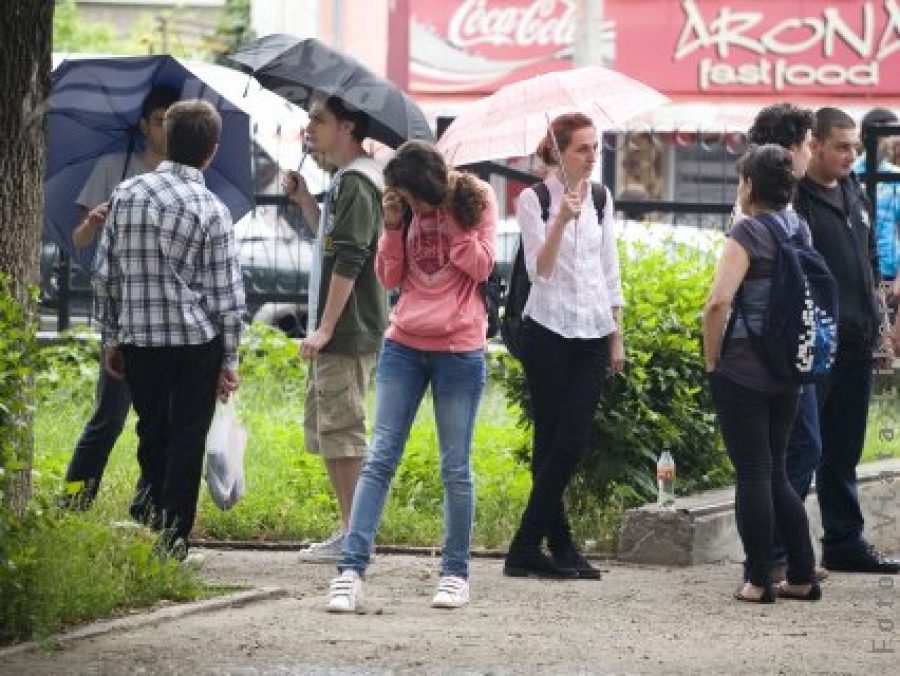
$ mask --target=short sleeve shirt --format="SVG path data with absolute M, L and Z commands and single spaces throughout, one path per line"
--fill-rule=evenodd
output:
M 749 267 L 740 290 L 743 295 L 743 310 L 739 312 L 734 304 L 731 311 L 739 314 L 733 318 L 733 328 L 729 339 L 723 343 L 717 371 L 733 381 L 749 389 L 764 392 L 775 392 L 796 386 L 772 375 L 748 337 L 747 324 L 756 334 L 761 331 L 768 300 L 773 261 L 775 257 L 776 243 L 766 226 L 751 217 L 745 217 L 735 223 L 727 236 L 732 238 L 746 251 L 749 259 Z M 805 222 L 791 210 L 772 213 L 791 234 L 798 228 L 807 243 L 811 243 L 810 231 Z

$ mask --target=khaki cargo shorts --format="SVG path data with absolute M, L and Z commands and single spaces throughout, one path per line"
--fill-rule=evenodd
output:
M 304 415 L 305 444 L 308 452 L 321 455 L 326 459 L 362 457 L 367 453 L 365 399 L 376 358 L 376 354 L 358 355 L 345 355 L 321 353 L 310 363 L 308 375 Z

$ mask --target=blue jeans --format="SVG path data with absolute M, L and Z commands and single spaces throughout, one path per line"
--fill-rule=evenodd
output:
M 376 408 L 370 450 L 357 484 L 352 505 L 349 529 L 338 566 L 339 570 L 352 569 L 363 575 L 368 565 L 375 536 L 382 515 L 391 481 L 399 464 L 416 414 L 427 387 L 431 387 L 439 444 L 441 477 L 444 489 L 444 537 L 441 574 L 468 578 L 470 545 L 474 514 L 474 496 L 471 462 L 471 446 L 476 417 L 486 378 L 483 349 L 457 353 L 420 351 L 386 339 L 376 370 Z
M 815 384 L 808 384 L 802 388 L 796 417 L 791 430 L 786 453 L 786 471 L 789 482 L 802 502 L 806 498 L 821 458 L 822 449 L 816 388 Z M 772 557 L 774 563 L 785 563 L 787 559 L 787 552 L 776 529 L 773 541 L 773 552 Z
M 124 427 L 131 405 L 131 397 L 127 382 L 113 378 L 106 370 L 104 364 L 104 350 L 101 345 L 99 370 L 95 398 L 95 408 L 76 445 L 65 476 L 66 483 L 83 482 L 83 486 L 73 500 L 84 508 L 88 507 L 96 497 L 111 452 Z
M 824 531 L 823 546 L 823 558 L 826 564 L 830 555 L 842 555 L 859 550 L 867 546 L 863 536 L 864 522 L 858 499 L 856 469 L 863 451 L 872 381 L 872 369 L 873 363 L 871 346 L 862 341 L 857 343 L 847 341 L 840 338 L 835 363 L 825 380 L 817 389 L 822 439 L 822 457 L 816 475 L 816 484 Z

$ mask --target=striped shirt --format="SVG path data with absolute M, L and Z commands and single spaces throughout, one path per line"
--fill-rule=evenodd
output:
M 225 353 L 223 369 L 237 369 L 237 353 L 245 304 L 230 214 L 219 198 L 206 188 L 202 173 L 196 168 L 165 161 L 156 170 L 123 182 L 115 190 L 95 261 L 94 280 L 97 318 L 102 327 L 103 338 L 107 345 L 128 344 L 145 347 L 180 346 L 207 343 L 219 335 L 223 337 Z

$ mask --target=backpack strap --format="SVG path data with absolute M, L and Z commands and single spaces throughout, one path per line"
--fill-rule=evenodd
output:
M 541 218 L 545 223 L 549 220 L 550 198 L 549 188 L 543 180 L 532 185 L 531 188 L 537 195 L 541 209 Z M 607 197 L 607 191 L 603 183 L 591 182 L 591 191 L 593 203 L 598 214 L 598 220 L 602 225 L 603 214 L 606 205 Z
M 550 197 L 549 188 L 543 180 L 532 185 L 531 188 L 534 191 L 538 198 L 541 209 L 541 219 L 546 223 L 549 219 Z
M 591 184 L 592 197 L 595 208 L 598 214 L 598 220 L 602 225 L 603 215 L 607 200 L 607 191 L 603 183 L 593 182 Z

